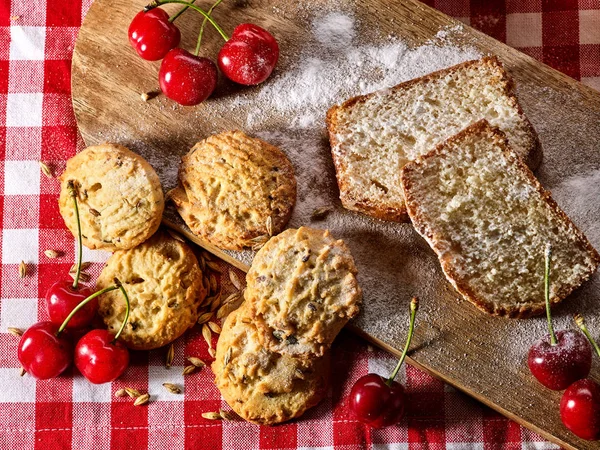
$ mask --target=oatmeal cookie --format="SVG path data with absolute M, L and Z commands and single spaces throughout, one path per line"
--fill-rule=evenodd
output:
M 97 290 L 112 285 L 115 277 L 121 281 L 130 298 L 131 308 L 129 319 L 121 337 L 129 348 L 139 350 L 147 350 L 161 347 L 168 344 L 180 336 L 198 320 L 198 307 L 207 294 L 202 282 L 202 274 L 196 257 L 188 245 L 173 238 L 163 231 L 158 231 L 154 236 L 139 246 L 129 250 L 119 250 L 110 257 L 102 271 L 96 285 Z M 99 313 L 109 330 L 116 332 L 124 319 L 126 304 L 120 291 L 115 290 L 99 297 Z
M 348 320 L 358 314 L 362 296 L 356 277 L 357 270 L 349 250 L 342 240 L 335 240 L 328 231 L 302 227 L 298 229 L 289 229 L 271 239 L 257 254 L 247 275 L 246 301 L 250 304 L 250 310 L 265 346 L 272 351 L 305 357 L 322 355 Z
M 73 182 L 78 198 L 83 244 L 90 249 L 102 249 L 110 251 L 133 248 L 143 242 L 155 233 L 160 224 L 164 207 L 163 191 L 158 177 L 151 165 L 139 155 L 120 145 L 114 144 L 103 144 L 87 148 L 67 161 L 66 169 L 60 177 L 61 185 L 59 200 L 59 208 L 66 225 L 73 234 L 77 235 L 77 226 L 73 202 L 68 189 L 69 181 Z
M 326 395 L 329 375 L 330 356 L 327 352 L 323 357 L 307 360 L 272 352 L 264 348 L 260 343 L 257 330 L 247 312 L 247 305 L 243 304 L 239 309 L 230 314 L 225 322 L 217 345 L 216 358 L 212 365 L 216 384 L 224 398 L 236 413 L 248 421 L 260 424 L 273 424 L 283 422 L 302 415 L 307 409 L 315 405 Z
M 280 149 L 261 140 L 250 137 L 239 131 L 228 131 L 208 138 L 198 143 L 183 157 L 179 172 L 179 186 L 168 193 L 180 214 L 193 233 L 205 240 L 223 249 L 238 250 L 264 243 L 270 234 L 276 234 L 283 230 L 289 219 L 296 199 L 296 182 L 292 165 Z

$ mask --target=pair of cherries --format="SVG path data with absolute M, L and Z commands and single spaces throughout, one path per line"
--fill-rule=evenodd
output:
M 546 308 L 549 334 L 539 340 L 530 348 L 528 356 L 528 365 L 531 372 L 538 381 L 546 387 L 552 390 L 565 390 L 560 403 L 560 413 L 562 422 L 569 430 L 582 439 L 591 440 L 600 440 L 600 385 L 588 377 L 591 368 L 592 358 L 592 352 L 591 343 L 600 357 L 600 349 L 586 328 L 583 318 L 579 315 L 575 316 L 575 322 L 583 333 L 571 330 L 562 330 L 555 333 L 553 328 L 550 309 L 549 292 L 549 278 L 551 254 L 551 249 L 549 245 L 545 252 L 545 274 L 544 279 Z
M 126 292 L 119 281 L 115 279 L 115 285 L 94 293 L 91 289 L 79 284 L 81 269 L 82 250 L 81 233 L 77 200 L 77 190 L 73 182 L 69 182 L 68 187 L 70 195 L 73 199 L 78 230 L 78 254 L 77 271 L 73 280 L 59 280 L 50 287 L 46 295 L 46 303 L 50 320 L 36 323 L 27 329 L 22 336 L 18 346 L 18 358 L 22 366 L 29 374 L 38 379 L 50 379 L 58 376 L 68 368 L 74 360 L 75 365 L 88 380 L 97 384 L 112 381 L 120 376 L 129 365 L 129 351 L 118 339 L 127 321 L 130 308 Z M 119 332 L 115 335 L 104 329 L 97 329 L 86 332 L 98 311 L 97 297 L 105 293 L 117 289 L 121 290 L 127 303 L 125 318 Z M 85 333 L 74 347 L 74 337 Z
M 155 61 L 163 59 L 159 72 L 159 85 L 165 95 L 180 104 L 187 106 L 199 104 L 211 95 L 217 85 L 218 71 L 216 65 L 208 58 L 198 56 L 205 22 L 210 22 L 224 39 L 225 43 L 219 52 L 217 60 L 219 68 L 228 79 L 243 85 L 256 85 L 266 80 L 272 72 L 278 60 L 279 52 L 277 41 L 269 32 L 258 26 L 250 23 L 244 23 L 236 26 L 230 39 L 211 16 L 211 12 L 222 0 L 218 0 L 207 13 L 191 3 L 180 0 L 156 0 L 147 6 L 134 17 L 129 28 L 129 39 L 132 46 L 143 59 Z M 204 15 L 204 22 L 200 30 L 197 46 L 194 54 L 178 47 L 181 36 L 180 31 L 173 22 L 188 7 Z M 172 17 L 158 6 L 169 3 L 179 3 L 187 6 Z

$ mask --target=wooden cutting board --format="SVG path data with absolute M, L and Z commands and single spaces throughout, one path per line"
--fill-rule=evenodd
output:
M 179 158 L 200 138 L 228 129 L 240 128 L 278 144 L 290 155 L 298 174 L 299 200 L 291 224 L 330 228 L 334 236 L 344 238 L 355 255 L 365 296 L 363 312 L 350 328 L 381 347 L 398 354 L 404 343 L 409 297 L 418 294 L 422 303 L 409 362 L 443 380 L 566 448 L 591 449 L 598 445 L 578 440 L 561 425 L 558 410 L 560 394 L 544 389 L 532 379 L 526 367 L 525 354 L 531 342 L 545 333 L 544 319 L 516 320 L 489 317 L 461 299 L 444 279 L 433 252 L 408 224 L 383 223 L 342 210 L 322 122 L 302 130 L 301 118 L 290 116 L 282 105 L 264 102 L 265 91 L 317 57 L 326 62 L 326 53 L 339 57 L 336 48 L 317 52 L 306 48 L 315 38 L 315 22 L 329 14 L 339 14 L 356 22 L 356 35 L 333 34 L 330 39 L 349 39 L 363 51 L 381 50 L 396 38 L 416 48 L 432 38 L 434 47 L 449 45 L 445 37 L 452 35 L 453 44 L 476 51 L 498 54 L 517 81 L 519 100 L 540 135 L 544 150 L 544 161 L 537 174 L 543 185 L 553 191 L 559 203 L 596 245 L 600 247 L 600 209 L 597 198 L 600 181 L 600 151 L 596 148 L 600 131 L 600 94 L 511 48 L 413 0 L 390 2 L 383 0 L 325 2 L 317 0 L 305 2 L 225 1 L 214 16 L 229 33 L 237 23 L 251 21 L 267 28 L 279 39 L 282 55 L 276 73 L 263 87 L 243 88 L 220 80 L 215 95 L 201 106 L 182 108 L 162 96 L 144 103 L 139 94 L 157 89 L 158 64 L 141 60 L 128 45 L 127 32 L 129 21 L 144 6 L 142 1 L 95 0 L 85 19 L 75 47 L 72 73 L 73 103 L 80 130 L 87 146 L 108 140 L 121 143 L 144 155 L 157 169 L 166 190 L 175 184 Z M 598 274 L 556 311 L 557 328 L 572 326 L 569 319 L 576 310 L 584 313 L 595 336 L 600 335 L 599 280 Z M 171 208 L 166 214 L 166 223 L 240 268 L 247 269 L 253 254 L 236 252 L 223 253 L 191 236 Z M 201 18 L 190 11 L 178 20 L 185 48 L 192 49 Z M 214 57 L 221 42 L 217 34 L 207 29 L 203 53 Z M 333 205 L 334 211 L 323 221 L 312 221 L 310 214 L 315 205 Z M 333 78 L 347 75 L 327 67 Z M 599 363 L 594 363 L 593 376 L 599 377 Z M 323 42 L 326 47 L 340 42 Z M 168 12 L 179 8 L 169 4 Z M 259 115 L 262 121 L 251 120 Z

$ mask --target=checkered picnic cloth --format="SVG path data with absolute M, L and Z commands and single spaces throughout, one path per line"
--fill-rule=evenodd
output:
M 71 106 L 70 67 L 75 39 L 90 0 L 0 1 L 0 280 L 0 449 L 140 449 L 225 448 L 229 449 L 334 448 L 528 449 L 557 448 L 532 433 L 415 368 L 407 367 L 399 376 L 406 385 L 409 405 L 407 417 L 400 425 L 382 430 L 371 430 L 351 418 L 344 401 L 354 380 L 371 371 L 387 375 L 395 363 L 392 357 L 344 331 L 334 345 L 332 385 L 328 397 L 298 421 L 275 427 L 261 427 L 238 420 L 229 422 L 204 420 L 200 413 L 227 408 L 214 385 L 209 368 L 184 377 L 182 371 L 187 355 L 210 361 L 207 346 L 197 328 L 176 341 L 174 367 L 164 368 L 165 351 L 133 352 L 131 366 L 114 384 L 91 385 L 73 368 L 57 379 L 37 382 L 27 375 L 19 378 L 19 364 L 16 356 L 18 339 L 7 332 L 8 327 L 24 328 L 47 317 L 43 300 L 47 286 L 68 272 L 74 258 L 74 243 L 57 210 L 58 182 L 41 174 L 38 161 L 45 161 L 55 173 L 61 173 L 68 158 L 83 148 Z M 600 88 L 600 0 L 575 0 L 429 0 L 425 2 L 489 34 L 590 85 Z M 149 405 L 135 408 L 129 398 L 116 398 L 114 393 L 125 385 L 153 394 Z M 95 262 L 90 271 L 96 275 L 108 254 L 84 250 L 84 260 Z M 161 386 L 164 381 L 181 385 L 185 391 L 182 395 L 170 394 Z M 63 251 L 61 258 L 50 259 L 43 253 L 47 248 Z M 21 260 L 27 264 L 27 277 L 20 279 L 18 273 Z M 227 276 L 221 277 L 225 294 L 233 290 Z M 224 274 L 230 269 L 223 263 L 219 263 Z

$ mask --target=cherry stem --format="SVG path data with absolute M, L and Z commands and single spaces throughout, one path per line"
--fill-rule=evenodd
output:
M 551 245 L 548 243 L 545 249 L 544 281 L 545 299 L 546 310 L 548 326 L 550 337 L 550 342 L 552 346 L 557 345 L 557 339 L 553 327 L 551 315 L 550 296 L 550 268 L 551 256 L 552 252 Z
M 391 386 L 401 367 L 403 363 L 407 353 L 413 336 L 415 319 L 418 308 L 418 299 L 415 297 L 413 297 L 410 304 L 410 316 L 409 329 L 406 343 L 400 358 L 397 364 L 390 377 L 386 381 L 387 386 Z
M 173 16 L 167 20 L 171 23 L 172 23 L 182 14 L 188 9 L 188 6 L 186 6 L 181 9 Z M 195 3 L 196 0 L 193 0 L 189 3 Z
M 63 322 L 57 332 L 57 335 L 61 333 L 66 327 L 73 316 L 82 308 L 88 303 L 95 298 L 105 293 L 118 289 L 119 287 L 118 285 L 114 285 L 105 288 L 92 294 L 85 299 L 80 302 L 70 313 Z
M 113 343 L 115 343 L 122 333 L 128 321 L 129 316 L 130 312 L 130 301 L 128 296 L 125 290 L 120 281 L 116 278 L 115 277 L 114 281 L 121 291 L 126 301 L 126 311 L 124 319 L 119 330 L 115 336 L 112 342 Z
M 80 220 L 78 204 L 77 197 L 77 190 L 73 180 L 69 180 L 67 184 L 67 188 L 69 193 L 73 199 L 74 204 L 74 208 L 76 219 L 77 229 L 78 255 L 76 263 L 77 267 L 76 272 L 74 279 L 73 286 L 72 284 L 73 289 L 77 289 L 80 277 L 81 272 L 82 256 L 82 236 Z
M 207 21 L 207 18 L 205 17 L 202 22 L 197 42 L 196 48 L 194 54 L 196 56 L 198 56 L 201 45 L 201 43 L 205 26 Z M 210 16 L 215 8 L 224 0 L 217 0 L 210 8 L 207 13 L 209 17 Z
M 177 4 L 182 4 L 196 11 L 202 15 L 212 24 L 226 42 L 229 38 L 218 24 L 204 11 L 200 8 L 190 3 L 183 0 L 155 0 L 144 7 L 144 11 L 148 11 L 162 5 L 174 3 Z
M 575 322 L 587 338 L 594 348 L 597 354 L 600 356 L 600 348 L 589 332 L 585 324 L 583 316 L 580 315 L 580 314 L 576 314 L 574 318 Z

